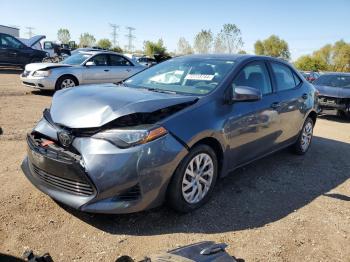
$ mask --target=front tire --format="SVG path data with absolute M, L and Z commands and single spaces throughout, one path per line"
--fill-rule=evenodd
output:
M 198 145 L 191 149 L 189 153 L 181 162 L 177 168 L 170 183 L 168 190 L 168 202 L 172 208 L 179 212 L 186 213 L 190 212 L 204 205 L 210 198 L 213 192 L 218 174 L 218 163 L 216 155 L 213 149 L 206 145 Z
M 78 85 L 77 81 L 71 76 L 63 76 L 59 78 L 56 83 L 55 88 L 56 91 L 67 88 L 73 87 Z
M 298 138 L 296 142 L 293 146 L 292 148 L 294 152 L 295 153 L 299 155 L 304 155 L 309 149 L 311 145 L 313 134 L 314 121 L 313 120 L 311 117 L 307 117 L 307 118 L 304 123 L 303 127 Z

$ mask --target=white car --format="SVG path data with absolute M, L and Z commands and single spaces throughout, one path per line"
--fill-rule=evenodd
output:
M 120 54 L 114 52 L 98 51 L 93 51 L 91 52 L 80 52 L 76 53 L 59 63 L 33 63 L 25 66 L 25 70 L 20 77 L 23 85 L 39 89 L 52 90 L 58 90 L 79 85 L 101 83 L 116 83 L 122 81 L 140 71 L 144 70 L 146 67 L 139 64 Z

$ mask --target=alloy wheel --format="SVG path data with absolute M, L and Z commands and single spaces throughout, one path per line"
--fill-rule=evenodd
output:
M 61 89 L 72 87 L 76 86 L 75 85 L 75 82 L 71 79 L 67 78 L 69 79 L 64 79 L 61 84 Z
M 310 122 L 308 122 L 304 127 L 302 132 L 301 143 L 301 147 L 304 152 L 307 150 L 310 145 L 312 137 L 313 131 L 313 124 Z
M 187 166 L 182 181 L 182 194 L 186 202 L 193 204 L 197 203 L 203 199 L 207 194 L 212 184 L 214 172 L 214 166 L 213 161 L 210 155 L 205 153 L 200 153 L 191 159 L 191 160 Z

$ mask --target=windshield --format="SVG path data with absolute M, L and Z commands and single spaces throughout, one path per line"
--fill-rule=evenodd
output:
M 210 92 L 216 88 L 233 67 L 234 61 L 228 60 L 181 58 L 177 58 L 166 61 L 150 68 L 132 77 L 125 81 L 126 84 L 132 87 L 146 88 L 161 91 L 166 91 L 198 95 L 204 95 Z
M 313 82 L 315 85 L 319 85 L 335 87 L 350 88 L 350 76 L 340 75 L 322 75 L 324 76 L 320 76 L 318 79 Z
M 60 62 L 60 63 L 65 64 L 74 65 L 78 65 L 84 62 L 84 61 L 92 56 L 91 54 L 81 53 L 79 52 L 72 55 Z

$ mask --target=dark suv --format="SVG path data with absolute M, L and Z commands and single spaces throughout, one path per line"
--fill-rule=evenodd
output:
M 20 41 L 16 38 L 8 34 L 0 33 L 0 66 L 8 66 L 6 65 L 14 66 L 19 66 L 23 68 L 27 63 L 41 62 L 46 56 L 46 52 L 29 47 Z

